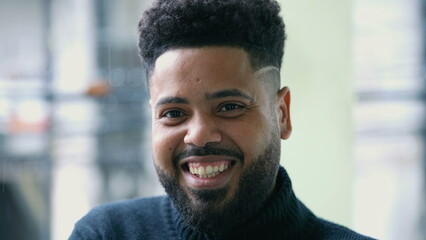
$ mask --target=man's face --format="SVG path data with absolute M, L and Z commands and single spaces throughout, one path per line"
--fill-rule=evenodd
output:
M 288 113 L 287 89 L 273 92 L 264 78 L 252 70 L 248 56 L 243 50 L 227 47 L 206 47 L 204 48 L 186 48 L 167 51 L 157 59 L 150 81 L 150 89 L 152 112 L 153 157 L 157 172 L 166 190 L 185 217 L 190 218 L 189 222 L 194 225 L 205 224 L 216 219 L 223 224 L 223 217 L 230 214 L 245 215 L 235 210 L 237 206 L 245 211 L 254 208 L 260 208 L 273 189 L 279 165 L 280 145 L 280 136 L 286 138 L 283 129 L 288 132 L 290 128 Z

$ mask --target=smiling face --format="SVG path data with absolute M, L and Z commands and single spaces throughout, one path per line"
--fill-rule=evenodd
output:
M 279 165 L 280 147 L 280 138 L 287 138 L 291 131 L 289 115 L 289 92 L 287 88 L 275 89 L 271 79 L 265 79 L 264 75 L 270 71 L 277 71 L 272 68 L 253 71 L 247 53 L 241 49 L 228 47 L 206 47 L 202 48 L 186 48 L 167 51 L 157 59 L 150 81 L 150 89 L 152 112 L 153 157 L 157 172 L 163 185 L 178 209 L 191 224 L 202 229 L 213 229 L 226 221 L 233 221 L 229 224 L 244 220 L 245 216 L 255 214 L 266 200 L 273 190 Z

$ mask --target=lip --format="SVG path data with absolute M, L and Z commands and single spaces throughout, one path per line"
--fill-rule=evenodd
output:
M 233 177 L 236 173 L 236 169 L 238 168 L 239 161 L 232 157 L 226 156 L 210 155 L 208 156 L 193 156 L 186 158 L 180 163 L 180 167 L 183 174 L 184 179 L 188 187 L 196 189 L 214 189 L 221 188 L 229 184 Z M 201 178 L 193 174 L 186 169 L 185 168 L 189 162 L 205 163 L 210 163 L 208 162 L 214 163 L 220 161 L 230 161 L 228 169 L 227 169 L 214 177 L 208 178 Z

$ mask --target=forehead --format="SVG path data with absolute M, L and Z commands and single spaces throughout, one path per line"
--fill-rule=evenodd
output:
M 159 95 L 166 92 L 187 90 L 198 91 L 217 90 L 220 88 L 238 88 L 250 85 L 253 81 L 253 72 L 248 55 L 244 50 L 238 48 L 226 47 L 205 47 L 201 48 L 185 48 L 170 50 L 161 55 L 157 60 L 150 81 L 150 92 L 152 97 Z

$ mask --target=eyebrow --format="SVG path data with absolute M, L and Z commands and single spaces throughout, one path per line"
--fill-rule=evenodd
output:
M 247 99 L 254 102 L 254 98 L 246 94 L 245 94 L 237 89 L 225 89 L 227 90 L 223 90 L 212 93 L 207 93 L 204 97 L 208 100 L 212 100 L 221 98 L 232 97 L 239 97 Z M 157 107 L 162 105 L 178 103 L 179 104 L 189 104 L 189 102 L 187 99 L 179 97 L 165 97 L 158 100 L 158 101 L 155 106 Z
M 207 100 L 211 100 L 228 97 L 241 97 L 247 99 L 251 101 L 254 101 L 254 98 L 242 92 L 237 89 L 225 89 L 227 90 L 216 91 L 218 92 L 210 93 L 206 94 L 206 98 Z
M 182 104 L 186 104 L 190 103 L 186 99 L 178 97 L 163 97 L 165 98 L 161 98 L 156 104 L 156 108 L 157 107 L 161 105 L 176 103 Z

